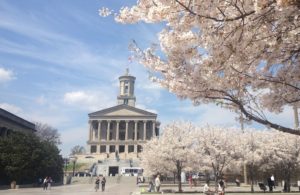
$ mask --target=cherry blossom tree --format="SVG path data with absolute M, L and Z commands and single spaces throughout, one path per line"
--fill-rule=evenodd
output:
M 143 149 L 141 166 L 144 168 L 146 174 L 169 173 L 176 173 L 177 178 L 178 182 L 178 191 L 182 192 L 181 176 L 181 172 L 189 166 L 191 155 L 191 146 L 192 148 L 195 132 L 195 127 L 191 123 L 183 122 L 176 122 L 167 125 L 162 129 L 163 133 L 162 136 L 159 137 L 159 139 L 153 139 L 144 145 Z
M 215 180 L 215 187 L 217 191 L 218 183 L 219 179 L 222 179 L 225 171 L 233 172 L 240 168 L 239 163 L 240 165 L 241 154 L 240 145 L 238 139 L 239 132 L 233 129 L 217 127 L 208 126 L 203 128 L 198 128 L 196 138 L 197 140 L 193 151 L 195 158 L 199 162 L 193 163 L 198 165 L 198 169 L 203 171 L 212 170 Z
M 277 132 L 273 132 L 272 139 L 269 143 L 268 147 L 270 148 L 270 155 L 269 166 L 280 171 L 283 175 L 283 178 L 286 184 L 287 189 L 286 190 L 288 193 L 290 190 L 290 181 L 292 176 L 295 172 L 296 169 L 300 167 L 300 138 L 297 136 L 290 135 L 286 135 L 282 133 Z
M 148 23 L 160 23 L 165 26 L 159 34 L 159 45 L 142 50 L 135 42 L 129 47 L 134 51 L 135 58 L 142 64 L 153 71 L 153 80 L 157 82 L 181 98 L 190 98 L 196 105 L 213 102 L 225 108 L 242 113 L 247 120 L 251 120 L 283 132 L 300 135 L 300 131 L 277 123 L 268 119 L 265 114 L 266 109 L 271 112 L 280 113 L 287 106 L 299 107 L 300 98 L 300 68 L 299 64 L 300 42 L 300 0 L 227 0 L 223 1 L 215 0 L 139 0 L 136 5 L 129 7 L 123 7 L 115 17 L 116 22 L 133 24 L 142 21 Z M 114 12 L 106 8 L 99 9 L 101 16 L 108 16 Z
M 247 129 L 247 131 L 240 135 L 240 139 L 239 140 L 241 144 L 243 153 L 243 159 L 246 164 L 249 168 L 251 184 L 251 192 L 254 192 L 254 177 L 257 173 L 256 174 L 255 170 L 260 170 L 262 171 L 266 169 L 269 165 L 265 163 L 265 159 L 267 159 L 270 157 L 269 146 L 268 146 L 270 138 L 274 132 L 264 131 L 259 131 L 252 129 Z

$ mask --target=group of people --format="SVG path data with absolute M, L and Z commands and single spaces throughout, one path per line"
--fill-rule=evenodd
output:
M 95 191 L 97 192 L 99 189 L 101 183 L 101 188 L 102 192 L 105 191 L 106 178 L 103 176 L 100 177 L 98 176 L 95 181 Z
M 53 182 L 51 177 L 46 176 L 43 181 L 43 190 L 49 190 L 47 189 L 51 190 L 51 183 Z
M 192 188 L 192 186 L 196 186 L 195 187 L 197 186 L 197 182 L 196 179 L 193 178 L 192 175 L 189 175 L 188 178 L 188 180 L 190 188 Z
M 149 184 L 148 192 L 155 192 L 153 191 L 158 192 L 160 191 L 161 182 L 160 179 L 160 175 L 157 175 L 154 181 L 155 182 L 151 181 L 150 180 Z M 155 191 L 154 189 L 155 187 Z
M 218 188 L 217 190 L 219 195 L 224 195 L 225 193 L 225 184 L 223 180 L 220 180 L 218 184 Z M 206 183 L 203 188 L 203 193 L 206 195 L 212 195 L 216 192 L 213 190 L 211 190 L 207 183 Z

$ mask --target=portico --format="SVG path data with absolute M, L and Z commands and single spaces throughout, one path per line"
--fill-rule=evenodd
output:
M 142 151 L 142 147 L 145 142 L 153 137 L 156 137 L 159 133 L 159 124 L 156 120 L 157 114 L 152 113 L 135 107 L 134 85 L 135 77 L 131 76 L 127 71 L 125 75 L 119 77 L 120 83 L 120 93 L 117 99 L 118 105 L 113 107 L 102 110 L 89 114 L 89 133 L 88 148 L 90 153 L 99 155 L 104 158 L 108 158 L 113 155 L 113 156 L 117 155 L 121 159 L 127 159 L 137 157 L 138 153 Z

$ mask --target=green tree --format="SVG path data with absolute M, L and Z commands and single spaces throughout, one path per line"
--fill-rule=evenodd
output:
M 15 132 L 8 136 L 0 139 L 0 175 L 3 180 L 7 182 L 12 181 L 17 181 L 18 184 L 32 183 L 37 181 L 38 178 L 42 178 L 46 176 L 51 176 L 54 181 L 60 181 L 63 173 L 63 160 L 56 145 L 50 142 L 40 140 L 36 135 L 32 134 L 27 134 Z

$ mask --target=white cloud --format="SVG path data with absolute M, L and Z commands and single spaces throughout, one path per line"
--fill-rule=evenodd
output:
M 113 96 L 108 93 L 105 93 L 105 90 L 99 92 L 95 91 L 74 91 L 65 93 L 63 99 L 64 103 L 80 108 L 84 110 L 93 111 L 100 108 L 107 108 L 110 106 L 114 106 L 117 100 L 113 101 L 112 98 Z
M 140 109 L 145 110 L 149 112 L 151 112 L 157 114 L 158 113 L 157 110 L 153 109 L 147 109 L 145 105 L 137 104 L 136 107 Z
M 44 105 L 47 101 L 44 95 L 40 95 L 42 96 L 39 96 L 36 100 L 37 103 L 41 105 Z
M 235 120 L 235 119 L 238 115 L 235 113 L 223 108 L 210 104 L 207 105 L 199 106 L 198 105 L 199 111 L 199 117 L 197 123 L 200 125 L 208 125 L 206 124 L 212 125 L 231 126 L 236 126 L 238 125 L 238 121 Z
M 16 115 L 19 115 L 23 113 L 22 109 L 14 105 L 6 103 L 0 103 L 0 108 L 1 108 Z
M 0 67 L 0 84 L 3 83 L 5 83 L 14 79 L 15 79 L 15 75 L 11 70 L 5 69 Z

